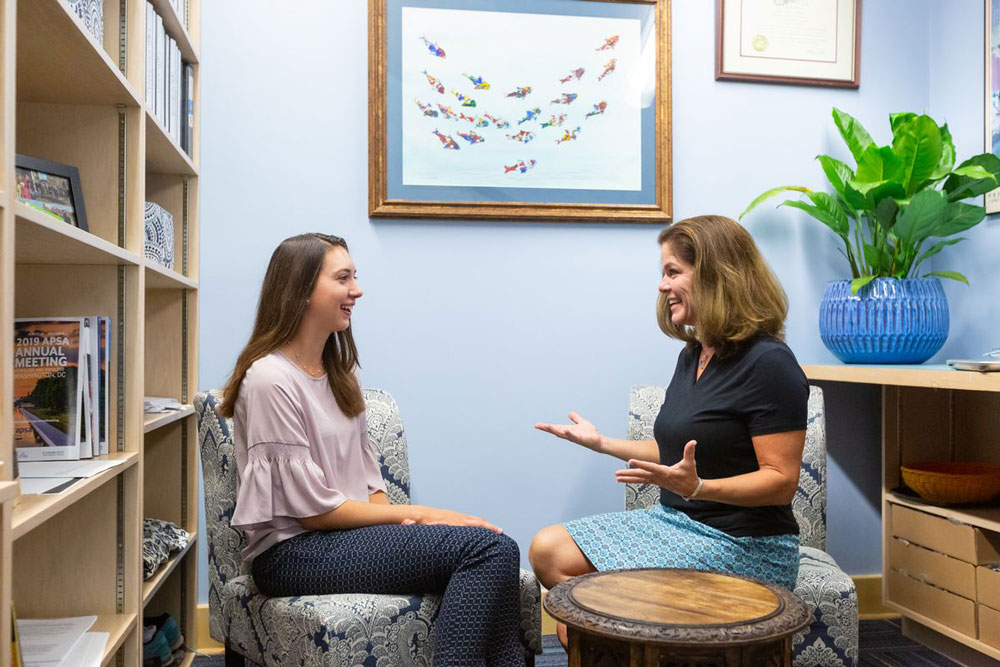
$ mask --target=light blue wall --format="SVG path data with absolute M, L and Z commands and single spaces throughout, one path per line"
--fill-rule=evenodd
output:
M 526 549 L 532 535 L 541 526 L 581 515 L 621 509 L 623 495 L 612 474 L 618 464 L 532 430 L 536 420 L 559 420 L 575 409 L 611 434 L 624 434 L 629 385 L 668 382 L 680 346 L 660 335 L 654 320 L 658 229 L 641 226 L 396 221 L 370 221 L 367 216 L 367 86 L 366 3 L 360 0 L 275 2 L 260 0 L 214 0 L 203 4 L 203 110 L 199 377 L 203 389 L 222 385 L 249 331 L 260 281 L 270 252 L 282 238 L 304 231 L 326 231 L 347 237 L 366 293 L 354 315 L 365 383 L 394 393 L 407 426 L 415 501 L 485 515 L 504 527 Z M 981 149 L 981 12 L 959 18 L 950 6 L 976 7 L 975 0 L 867 0 L 863 12 L 862 84 L 859 91 L 714 82 L 714 3 L 703 0 L 673 0 L 673 158 L 676 219 L 709 212 L 736 216 L 753 196 L 772 185 L 797 183 L 822 188 L 825 180 L 813 156 L 825 152 L 847 158 L 829 116 L 833 105 L 855 114 L 883 144 L 888 140 L 888 112 L 926 109 L 949 118 L 962 156 Z M 843 416 L 830 426 L 829 550 L 850 574 L 880 572 L 878 496 L 878 396 L 827 385 L 829 410 Z M 789 343 L 803 363 L 833 362 L 818 338 L 817 305 L 825 281 L 844 277 L 843 263 L 827 230 L 791 210 L 765 208 L 745 221 L 790 294 Z M 972 289 L 952 290 L 953 335 L 943 354 L 980 352 L 997 326 L 982 319 L 988 291 L 997 281 L 986 262 L 990 249 L 976 242 Z M 200 541 L 200 601 L 207 600 L 204 540 Z M 981 236 L 997 235 L 995 222 Z

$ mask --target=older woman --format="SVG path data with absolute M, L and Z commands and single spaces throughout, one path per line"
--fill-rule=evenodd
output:
M 616 472 L 617 481 L 655 484 L 660 487 L 660 503 L 650 509 L 596 515 L 546 527 L 536 534 L 528 554 L 539 580 L 549 588 L 570 577 L 598 570 L 647 567 L 675 567 L 728 572 L 793 587 L 798 571 L 798 529 L 790 504 L 797 488 L 807 421 L 808 383 L 793 354 L 782 340 L 788 299 L 747 231 L 730 218 L 703 215 L 668 226 L 659 236 L 662 275 L 657 311 L 659 326 L 667 336 L 685 341 L 653 430 L 655 440 L 639 442 L 607 437 L 574 412 L 569 415 L 572 424 L 539 424 L 535 427 L 597 452 L 628 461 L 629 467 Z

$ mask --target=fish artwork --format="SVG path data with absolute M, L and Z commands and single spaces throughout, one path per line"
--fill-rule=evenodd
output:
M 612 58 L 605 66 L 605 68 L 601 75 L 599 75 L 597 80 L 600 81 L 615 70 L 616 66 L 616 59 Z
M 424 69 L 423 73 L 426 77 L 428 82 L 433 89 L 440 94 L 445 94 L 445 89 L 441 82 L 425 70 Z
M 525 98 L 532 90 L 532 86 L 527 86 L 525 87 L 518 87 L 513 91 L 507 94 L 506 96 L 521 99 Z
M 574 79 L 578 80 L 582 77 L 585 72 L 584 68 L 580 67 L 570 72 L 567 76 L 560 79 L 560 83 L 564 84 Z
M 460 147 L 454 139 L 450 135 L 446 135 L 442 134 L 439 130 L 435 129 L 433 132 L 439 139 L 443 145 L 442 148 L 450 150 L 460 150 Z
M 420 38 L 424 43 L 427 47 L 430 53 L 436 57 L 445 58 L 446 56 L 445 51 L 439 46 L 431 41 L 427 40 L 425 36 L 421 36 Z
M 566 118 L 566 114 L 564 113 L 557 116 L 553 114 L 549 121 L 541 122 L 541 127 L 558 127 L 562 125 Z
M 607 107 L 607 101 L 602 101 L 597 104 L 593 104 L 593 110 L 586 114 L 585 118 L 589 118 L 593 116 L 600 115 L 604 113 Z
M 475 118 L 472 117 L 460 112 L 458 116 L 458 120 L 463 120 L 467 121 L 471 123 L 475 123 Z
M 489 90 L 491 86 L 480 76 L 474 76 L 467 74 L 462 74 L 472 82 L 475 88 L 479 90 Z
M 559 144 L 573 140 L 577 139 L 578 134 L 581 128 L 578 125 L 573 131 L 568 130 L 564 131 L 564 135 L 560 139 L 556 140 L 556 143 Z
M 481 136 L 474 132 L 470 132 L 466 133 L 462 132 L 458 132 L 458 136 L 463 139 L 467 141 L 471 144 L 475 144 L 480 143 L 485 141 L 485 138 Z
M 594 50 L 597 50 L 595 51 L 613 50 L 617 44 L 619 40 L 619 35 L 614 35 L 605 39 L 605 43 L 600 47 Z
M 509 122 L 501 118 L 493 116 L 487 113 L 483 113 L 484 117 L 493 123 L 496 128 L 500 129 L 504 129 L 510 127 Z
M 540 112 L 540 108 L 536 107 L 536 108 L 526 111 L 526 115 L 518 121 L 518 125 L 519 125 L 525 122 L 537 119 Z
M 526 162 L 522 159 L 513 165 L 508 166 L 504 164 L 504 172 L 505 174 L 513 172 L 522 174 L 535 167 L 537 163 L 535 159 L 531 159 Z
M 533 132 L 523 130 L 513 135 L 505 135 L 510 139 L 523 143 L 527 143 L 531 141 L 535 136 Z
M 551 100 L 550 104 L 561 104 L 568 105 L 572 103 L 579 95 L 575 93 L 563 93 L 559 98 Z
M 475 119 L 475 127 L 482 128 L 490 126 L 490 121 L 486 117 L 480 116 Z
M 439 117 L 439 112 L 433 109 L 430 104 L 423 104 L 418 100 L 414 100 L 417 105 L 423 113 L 423 115 L 430 117 Z
M 466 96 L 459 92 L 453 90 L 452 93 L 459 101 L 463 107 L 468 107 L 472 108 L 477 106 L 476 101 L 470 97 Z
M 440 111 L 446 119 L 457 119 L 458 115 L 453 112 L 449 107 L 438 103 L 437 106 Z

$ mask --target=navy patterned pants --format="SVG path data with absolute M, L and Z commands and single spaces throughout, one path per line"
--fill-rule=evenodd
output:
M 483 528 L 428 525 L 378 525 L 349 530 L 307 532 L 278 543 L 252 560 L 252 576 L 258 590 L 271 597 L 323 594 L 356 593 L 394 594 L 443 593 L 442 603 L 435 624 L 436 635 L 433 662 L 436 667 L 511 667 L 524 665 L 524 652 L 519 636 L 519 551 L 516 541 Z

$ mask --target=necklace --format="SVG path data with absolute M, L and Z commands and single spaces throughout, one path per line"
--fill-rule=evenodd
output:
M 708 363 L 712 356 L 712 352 L 702 352 L 699 358 L 698 367 L 698 371 L 703 371 L 706 367 Z
M 296 364 L 311 377 L 318 378 L 322 377 L 327 374 L 325 368 L 318 369 L 318 371 L 312 368 L 300 359 L 298 352 L 292 348 L 292 353 L 294 357 Z

